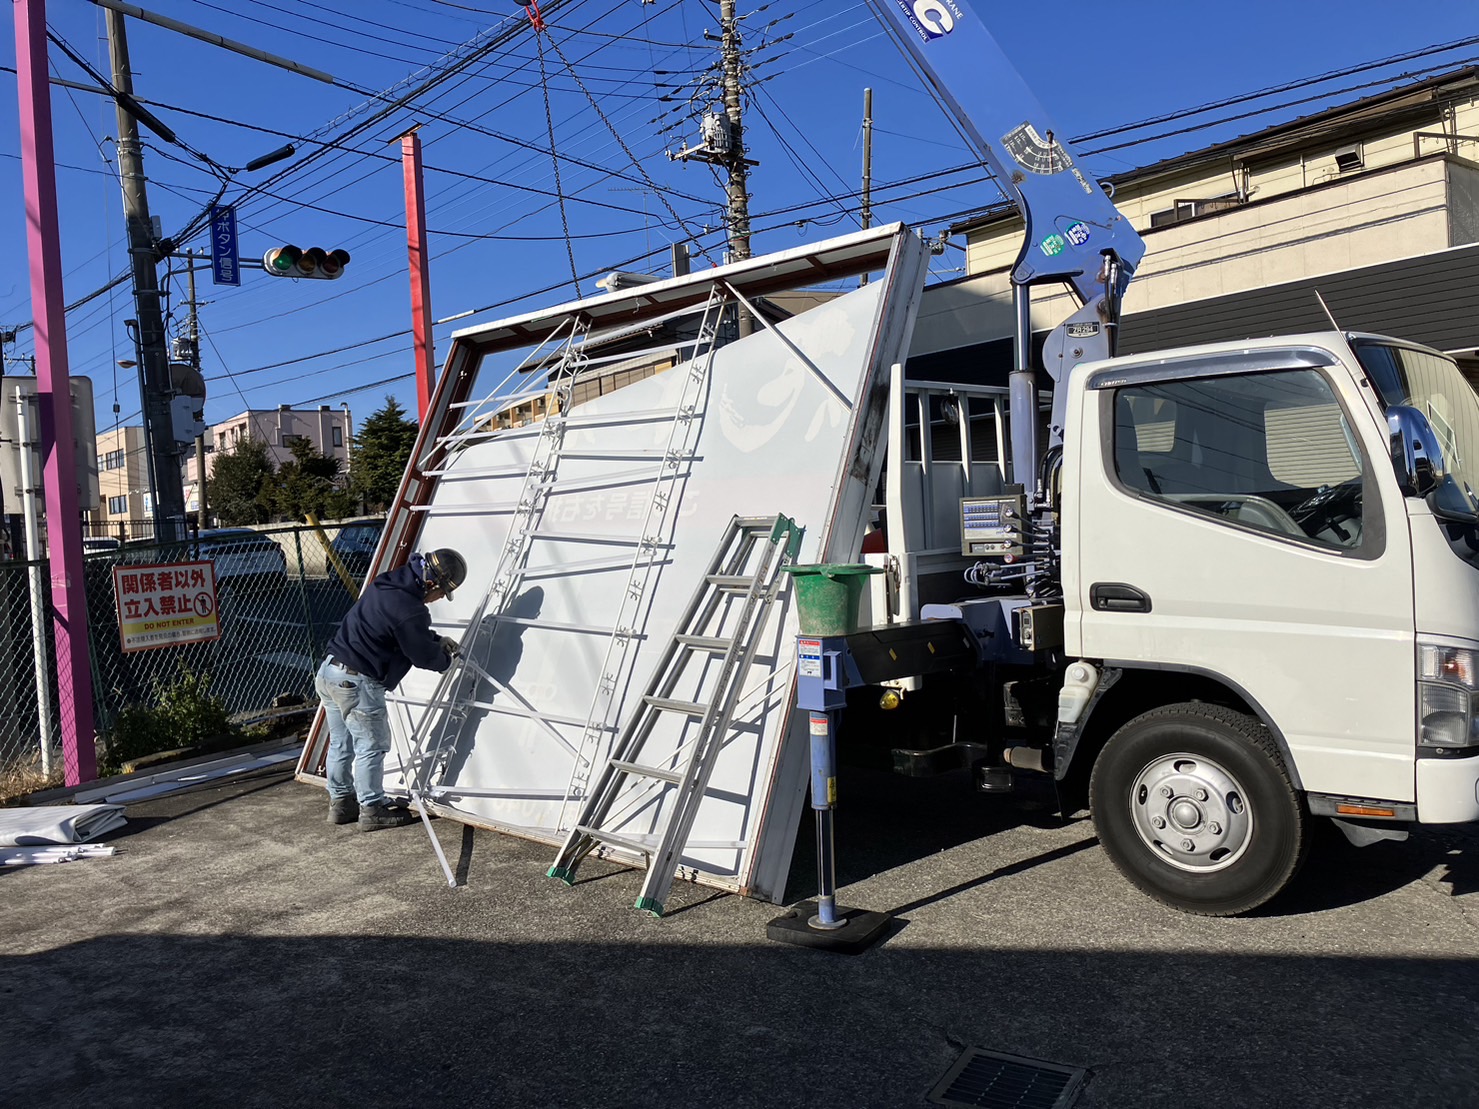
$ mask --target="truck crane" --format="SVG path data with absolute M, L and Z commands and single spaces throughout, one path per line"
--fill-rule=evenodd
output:
M 1282 890 L 1307 856 L 1314 818 L 1332 817 L 1353 843 L 1405 838 L 1408 826 L 1479 821 L 1479 400 L 1448 356 L 1395 338 L 1336 331 L 1114 357 L 1121 300 L 1145 253 L 1143 241 L 1090 176 L 969 6 L 957 0 L 869 0 L 1026 223 L 1026 234 L 1011 273 L 1018 327 L 1010 393 L 1012 487 L 1003 495 L 961 501 L 962 555 L 978 557 L 965 576 L 978 590 L 956 604 L 924 606 L 922 617 L 960 621 L 973 635 L 979 658 L 966 679 L 1001 718 L 974 722 L 987 773 L 1040 772 L 1053 776 L 1066 811 L 1085 801 L 1109 858 L 1142 891 L 1185 912 L 1224 916 L 1252 910 Z M 1038 445 L 1039 391 L 1031 358 L 1029 292 L 1045 282 L 1066 282 L 1081 307 L 1051 333 L 1043 355 L 1053 395 L 1046 446 Z

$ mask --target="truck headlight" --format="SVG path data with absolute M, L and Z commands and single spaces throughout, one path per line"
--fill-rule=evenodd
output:
M 1479 703 L 1479 652 L 1471 649 L 1424 645 L 1419 648 L 1418 706 L 1419 710 L 1419 742 L 1421 746 L 1447 748 L 1479 746 L 1479 722 L 1475 718 Z

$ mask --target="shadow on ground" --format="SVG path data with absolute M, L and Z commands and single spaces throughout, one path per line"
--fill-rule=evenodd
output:
M 1472 1051 L 1435 1051 L 1433 1029 L 1453 1048 L 1476 1042 L 1476 966 L 1460 961 L 881 949 L 854 960 L 783 948 L 678 945 L 540 944 L 352 935 L 315 938 L 112 935 L 27 957 L 0 959 L 0 1003 L 6 1011 L 4 1097 L 10 1105 L 459 1106 L 915 1106 L 964 1047 L 981 1045 L 1091 1067 L 1080 1106 L 1463 1105 L 1479 1078 Z M 978 1045 L 962 1043 L 950 1028 L 981 1028 Z

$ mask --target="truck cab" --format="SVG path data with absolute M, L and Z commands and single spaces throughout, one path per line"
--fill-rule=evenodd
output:
M 1305 855 L 1310 814 L 1337 817 L 1356 840 L 1393 835 L 1404 822 L 1445 823 L 1479 820 L 1479 740 L 1472 721 L 1479 643 L 1479 577 L 1472 459 L 1479 448 L 1479 400 L 1448 357 L 1383 337 L 1335 332 L 1201 347 L 1082 365 L 1069 378 L 1059 505 L 1065 667 L 1053 748 L 1058 779 L 1088 781 L 1090 808 L 1106 849 L 1125 875 L 1150 894 L 1186 910 L 1218 914 L 1245 911 L 1282 889 Z

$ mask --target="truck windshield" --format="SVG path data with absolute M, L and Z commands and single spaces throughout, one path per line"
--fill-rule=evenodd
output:
M 1428 418 L 1440 444 L 1448 472 L 1467 500 L 1471 512 L 1479 519 L 1479 420 L 1479 397 L 1463 376 L 1453 360 L 1433 352 L 1369 341 L 1353 343 L 1356 355 L 1388 408 L 1404 405 L 1418 409 Z

